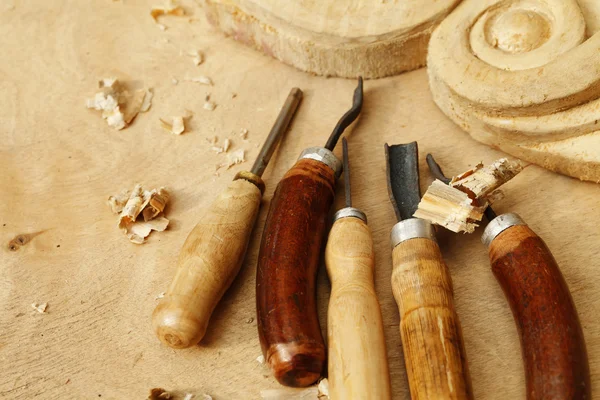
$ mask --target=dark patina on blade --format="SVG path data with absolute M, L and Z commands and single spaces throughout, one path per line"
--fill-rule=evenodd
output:
M 388 192 L 397 217 L 399 221 L 411 218 L 417 209 L 421 199 L 420 192 L 418 156 L 418 147 L 417 142 L 412 142 L 407 144 L 391 145 L 385 144 L 386 159 L 387 165 L 387 172 Z

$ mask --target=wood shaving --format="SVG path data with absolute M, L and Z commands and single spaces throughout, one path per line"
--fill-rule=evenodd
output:
M 223 164 L 220 164 L 217 169 L 225 167 L 227 169 L 228 169 L 235 165 L 240 163 L 245 162 L 245 150 L 243 149 L 239 149 L 227 155 L 227 162 Z
M 435 224 L 443 226 L 454 232 L 461 232 L 472 233 L 478 225 L 476 222 L 481 221 L 485 208 L 504 195 L 498 188 L 518 174 L 522 170 L 522 166 L 518 163 L 508 161 L 505 157 L 485 167 L 480 163 L 474 168 L 452 179 L 448 185 L 438 180 L 434 181 L 422 198 L 414 217 L 426 219 Z
M 318 383 L 318 398 L 320 399 L 325 398 L 329 399 L 329 387 L 328 380 L 329 379 L 325 378 Z
M 149 191 L 143 189 L 141 185 L 137 184 L 131 192 L 123 191 L 117 195 L 109 197 L 108 203 L 112 211 L 119 214 L 118 226 L 126 235 L 132 243 L 140 244 L 144 243 L 145 238 L 153 231 L 165 231 L 170 221 L 162 215 L 170 197 L 169 192 L 163 187 Z
M 37 303 L 32 303 L 31 306 L 34 309 L 39 313 L 41 314 L 45 314 L 48 304 L 46 303 L 42 303 L 38 305 Z
M 212 79 L 206 76 L 199 76 L 197 77 L 184 79 L 187 81 L 198 83 L 211 86 L 213 85 L 213 83 Z
M 169 132 L 174 134 L 179 135 L 185 131 L 185 124 L 183 116 L 172 116 L 170 122 L 160 119 L 161 124 L 162 128 Z
M 203 108 L 207 110 L 212 111 L 216 108 L 216 104 L 215 103 L 211 101 L 207 101 L 206 103 L 205 101 Z
M 259 355 L 256 359 L 257 362 L 261 364 L 264 364 L 265 360 L 265 357 L 263 355 Z
M 172 0 L 167 0 L 165 6 L 153 6 L 150 12 L 150 14 L 154 20 L 154 21 L 158 23 L 158 17 L 164 15 L 181 16 L 185 16 L 185 11 L 182 7 L 178 5 Z
M 162 292 L 158 294 L 155 298 L 155 300 L 157 300 L 161 299 L 165 297 L 166 292 Z
M 193 50 L 187 53 L 192 58 L 194 65 L 198 66 L 203 63 L 204 59 L 204 55 L 201 51 L 197 50 Z
M 162 388 L 154 388 L 150 390 L 150 393 L 148 397 L 148 400 L 160 400 L 169 399 L 171 398 L 171 394 L 169 392 Z
M 212 145 L 211 150 L 215 151 L 216 154 L 227 153 L 230 147 L 231 143 L 229 139 L 226 139 L 224 142 L 223 146 L 213 146 Z
M 247 140 L 248 130 L 244 128 L 242 128 L 239 135 L 243 140 Z
M 115 78 L 104 78 L 99 81 L 98 86 L 102 91 L 95 94 L 93 98 L 86 100 L 86 106 L 89 108 L 102 111 L 102 117 L 107 121 L 108 125 L 118 130 L 123 129 L 132 122 L 139 113 L 148 111 L 150 107 L 153 94 L 151 89 L 142 89 L 129 93 L 119 81 Z

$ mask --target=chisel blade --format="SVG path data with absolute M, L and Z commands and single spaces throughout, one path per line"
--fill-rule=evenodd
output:
M 407 144 L 391 145 L 385 144 L 385 148 L 387 165 L 387 174 L 388 192 L 397 217 L 399 221 L 411 218 L 417 209 L 421 198 L 420 193 L 418 158 L 418 147 L 417 142 L 412 142 Z

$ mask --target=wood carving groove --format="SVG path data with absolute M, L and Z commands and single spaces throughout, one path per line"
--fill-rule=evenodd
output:
M 284 385 L 298 387 L 308 386 L 319 378 L 325 365 L 326 350 L 318 319 L 316 300 L 316 276 L 320 260 L 320 252 L 323 246 L 328 214 L 333 202 L 335 177 L 333 170 L 320 161 L 301 159 L 286 174 L 278 185 L 270 206 L 261 243 L 257 267 L 256 294 L 258 331 L 263 354 L 276 379 Z
M 207 18 L 212 25 L 237 40 L 299 69 L 319 75 L 354 78 L 361 75 L 365 78 L 380 78 L 425 66 L 428 41 L 434 28 L 462 0 L 375 0 L 343 1 L 329 0 L 317 2 L 305 0 L 291 0 L 283 2 L 275 0 L 202 0 Z
M 431 89 L 435 101 L 442 111 L 477 140 L 554 171 L 584 180 L 600 182 L 600 68 L 600 4 L 592 0 L 467 0 L 459 5 L 440 25 L 431 38 L 427 63 Z

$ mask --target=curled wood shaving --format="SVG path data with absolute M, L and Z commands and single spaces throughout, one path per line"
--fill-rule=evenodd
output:
M 140 184 L 136 184 L 131 193 L 124 191 L 118 195 L 109 197 L 108 203 L 114 213 L 119 213 L 118 227 L 124 232 L 131 242 L 138 244 L 144 243 L 144 239 L 153 231 L 165 231 L 170 221 L 162 215 L 170 197 L 169 192 L 164 188 L 154 189 L 150 191 L 144 190 Z
M 172 0 L 167 0 L 164 6 L 153 6 L 150 12 L 150 14 L 156 23 L 159 17 L 163 15 L 184 16 L 185 15 L 185 11 L 182 7 L 178 5 Z
M 498 188 L 518 174 L 523 169 L 519 163 L 509 161 L 504 157 L 485 167 L 481 164 L 470 170 L 452 179 L 448 185 L 438 180 L 434 181 L 422 198 L 414 217 L 426 219 L 435 224 L 441 225 L 454 232 L 461 232 L 472 233 L 477 226 L 476 222 L 481 221 L 485 208 L 504 195 Z
M 33 303 L 32 302 L 31 307 L 39 313 L 41 314 L 45 314 L 48 304 L 46 303 L 42 303 L 38 305 L 37 303 Z

